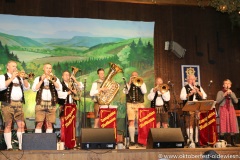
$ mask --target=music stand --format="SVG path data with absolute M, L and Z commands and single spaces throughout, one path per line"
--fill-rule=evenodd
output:
M 215 106 L 216 102 L 217 101 L 211 100 L 206 100 L 202 101 L 188 101 L 185 105 L 182 110 L 185 111 L 191 111 L 193 112 L 197 111 L 202 112 L 207 112 L 207 125 L 208 123 L 208 114 L 209 110 L 213 110 L 211 109 Z M 207 144 L 209 145 L 209 126 L 208 129 L 208 140 Z

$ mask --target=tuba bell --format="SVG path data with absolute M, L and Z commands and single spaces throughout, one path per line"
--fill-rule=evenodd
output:
M 113 63 L 110 63 L 110 68 L 108 74 L 100 87 L 101 88 L 106 88 L 109 90 L 106 92 L 100 92 L 97 98 L 98 104 L 103 105 L 109 105 L 112 101 L 117 93 L 120 87 L 120 85 L 111 79 L 118 73 L 121 72 L 123 72 L 121 68 L 117 65 Z

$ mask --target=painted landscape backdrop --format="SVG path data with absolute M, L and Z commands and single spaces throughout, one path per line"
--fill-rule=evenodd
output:
M 154 63 L 153 29 L 154 24 L 151 22 L 113 21 L 86 19 L 62 18 L 36 17 L 17 16 L 7 15 L 0 15 L 1 20 L 0 29 L 0 74 L 6 73 L 6 63 L 10 60 L 14 60 L 18 62 L 18 70 L 24 70 L 28 73 L 33 72 L 35 77 L 43 74 L 43 67 L 44 63 L 51 63 L 53 66 L 53 72 L 61 81 L 61 75 L 64 70 L 72 71 L 71 66 L 79 68 L 79 72 L 76 75 L 77 79 L 83 82 L 86 78 L 86 111 L 89 112 L 93 111 L 93 103 L 89 95 L 92 83 L 98 78 L 96 70 L 99 68 L 104 68 L 107 76 L 109 68 L 109 62 L 115 63 L 123 69 L 124 73 L 118 73 L 113 79 L 121 85 L 120 89 L 112 104 L 118 106 L 118 117 L 122 119 L 125 115 L 125 96 L 122 92 L 124 85 L 122 77 L 126 77 L 128 82 L 131 72 L 136 70 L 143 79 L 147 86 L 148 92 L 154 84 Z M 25 92 L 26 102 L 24 107 L 25 117 L 35 117 L 35 99 L 36 93 L 31 90 Z M 80 111 L 83 111 L 83 99 L 78 105 Z M 149 103 L 145 96 L 146 107 L 149 107 Z M 30 82 L 32 86 L 33 80 Z

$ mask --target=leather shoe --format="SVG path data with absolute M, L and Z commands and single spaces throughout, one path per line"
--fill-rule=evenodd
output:
M 130 146 L 135 146 L 135 142 L 130 142 Z
M 6 149 L 9 151 L 13 151 L 13 149 L 11 148 Z

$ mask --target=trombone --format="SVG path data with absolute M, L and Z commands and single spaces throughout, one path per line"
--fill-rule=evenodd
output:
M 166 93 L 169 89 L 169 86 L 166 84 L 162 84 L 158 85 L 154 88 L 158 90 L 156 91 L 158 91 L 162 94 Z
M 143 78 L 139 77 L 132 77 L 132 82 L 135 86 L 140 87 L 142 86 L 143 82 Z

